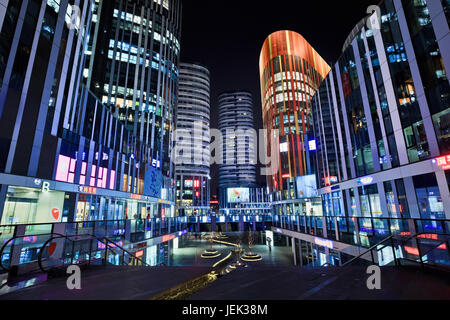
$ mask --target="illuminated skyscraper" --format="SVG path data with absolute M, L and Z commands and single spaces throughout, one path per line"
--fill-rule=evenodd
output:
M 177 203 L 179 214 L 182 215 L 207 214 L 210 209 L 209 205 L 210 197 L 210 135 L 209 131 L 210 125 L 210 73 L 208 69 L 198 64 L 182 63 L 180 66 L 180 80 L 179 85 L 176 127 L 181 136 L 185 133 L 192 138 L 185 141 L 181 139 L 175 141 L 177 148 L 186 148 L 188 152 L 182 156 L 183 160 L 176 164 L 177 196 Z
M 219 197 L 222 204 L 226 201 L 227 193 L 228 188 L 242 187 L 249 188 L 256 186 L 256 162 L 255 158 L 256 152 L 256 140 L 254 128 L 253 113 L 253 99 L 251 93 L 239 91 L 224 93 L 219 96 L 219 128 L 223 137 L 223 157 L 219 166 Z
M 273 197 L 275 213 L 290 214 L 305 212 L 311 213 L 312 208 L 310 200 L 317 197 L 314 164 L 315 139 L 312 134 L 312 119 L 309 101 L 331 68 L 324 60 L 300 34 L 290 31 L 279 31 L 270 35 L 264 43 L 260 57 L 260 74 L 264 128 L 268 131 L 267 137 L 271 137 L 266 141 L 268 152 L 279 152 L 279 168 L 275 174 L 267 177 L 267 182 Z M 275 144 L 280 150 L 271 150 L 271 141 L 274 137 L 277 129 L 279 134 L 278 142 Z M 317 207 L 320 211 L 320 200 Z

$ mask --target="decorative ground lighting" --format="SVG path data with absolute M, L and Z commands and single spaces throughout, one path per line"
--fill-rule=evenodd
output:
M 241 260 L 248 262 L 255 262 L 263 260 L 261 259 L 263 258 L 259 255 L 255 253 L 254 254 L 252 250 L 254 247 L 254 236 L 252 231 L 250 231 L 248 237 L 248 244 L 249 252 L 245 253 L 241 258 Z
M 230 268 L 233 268 L 231 269 L 246 267 L 246 264 L 242 263 L 241 259 L 241 255 L 245 252 L 244 251 L 241 246 L 241 237 L 239 236 L 237 240 L 237 248 L 231 251 L 235 254 L 236 258 L 236 262 L 231 265 Z
M 222 232 L 218 232 L 220 233 L 215 237 L 220 240 L 228 239 L 228 236 L 224 235 Z
M 213 249 L 213 244 L 215 236 L 214 233 L 211 233 L 207 239 L 210 245 L 210 248 L 207 250 L 205 250 L 201 257 L 205 259 L 213 259 L 221 256 L 221 255 L 218 251 Z

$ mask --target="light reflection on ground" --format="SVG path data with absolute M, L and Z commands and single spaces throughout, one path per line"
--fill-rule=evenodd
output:
M 189 236 L 179 241 L 179 249 L 171 249 L 169 266 L 211 266 L 216 262 L 224 258 L 235 248 L 227 245 L 215 243 L 212 248 L 222 254 L 216 259 L 204 259 L 200 257 L 205 250 L 210 249 L 210 243 L 205 239 L 201 239 L 190 234 Z M 257 262 L 249 262 L 263 266 L 293 266 L 293 259 L 292 248 L 287 246 L 274 246 L 270 251 L 268 246 L 261 244 L 255 244 L 252 251 L 260 255 L 264 260 Z M 231 237 L 222 241 L 237 243 L 237 239 L 235 234 L 226 234 Z M 242 238 L 242 246 L 244 250 L 248 251 L 246 234 Z M 234 254 L 231 259 L 233 263 L 236 259 Z M 260 240 L 261 236 L 258 234 L 254 235 Z

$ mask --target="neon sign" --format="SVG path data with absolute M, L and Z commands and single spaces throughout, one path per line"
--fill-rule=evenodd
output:
M 316 140 L 310 140 L 309 143 L 309 151 L 316 151 L 317 149 L 317 147 Z
M 81 193 L 95 195 L 97 194 L 97 188 L 92 187 L 88 187 L 80 186 L 79 188 L 79 192 Z
M 112 247 L 113 248 L 118 246 L 121 247 L 123 246 L 123 242 L 121 241 L 114 243 L 110 243 L 108 246 L 108 247 Z M 98 249 L 101 250 L 105 250 L 106 248 L 106 244 L 100 241 L 98 241 Z
M 358 180 L 358 184 L 363 185 L 369 185 L 373 183 L 374 179 L 373 177 L 364 177 L 366 178 L 362 178 Z
M 433 163 L 437 164 L 441 169 L 445 170 L 449 170 L 450 168 L 450 155 L 445 156 L 441 157 L 440 157 L 433 160 Z
M 314 242 L 316 242 L 314 243 L 320 246 L 325 247 L 326 247 L 330 249 L 333 249 L 333 243 L 332 241 L 318 238 L 315 238 Z
M 163 243 L 166 242 L 173 240 L 175 237 L 174 235 L 167 235 L 162 237 L 162 241 Z
M 137 251 L 135 254 L 135 257 L 138 258 L 142 257 L 144 254 L 144 250 L 139 250 L 141 251 Z

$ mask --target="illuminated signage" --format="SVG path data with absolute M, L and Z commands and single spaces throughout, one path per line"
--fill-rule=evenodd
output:
M 404 246 L 405 251 L 409 254 L 419 256 L 420 254 L 419 255 L 419 250 L 416 248 L 411 247 L 407 246 Z
M 53 219 L 57 221 L 59 219 L 60 215 L 60 209 L 58 208 L 52 208 L 51 211 L 52 217 L 55 218 Z
M 249 202 L 250 196 L 250 192 L 249 188 L 228 188 L 227 191 L 228 198 L 227 198 L 229 203 L 238 203 Z
M 153 167 L 158 169 L 161 168 L 161 162 L 159 160 L 153 159 L 151 164 L 152 164 Z
M 141 200 L 142 198 L 142 196 L 140 195 L 135 194 L 131 194 L 130 197 L 131 199 L 136 200 Z
M 163 243 L 166 242 L 173 240 L 175 237 L 174 235 L 166 235 L 162 237 L 162 241 Z
M 139 252 L 138 250 L 135 254 L 136 259 L 137 258 L 141 258 L 144 254 L 144 250 L 140 250 Z
M 317 147 L 316 140 L 312 140 L 310 141 L 309 142 L 309 151 L 316 151 L 317 149 Z
M 79 187 L 79 191 L 80 193 L 96 195 L 97 193 L 97 188 L 92 187 L 81 186 Z
M 90 175 L 87 173 L 88 163 L 83 161 L 81 164 L 80 177 L 79 184 L 84 185 L 88 184 L 92 187 L 96 187 L 106 189 L 108 188 L 107 181 L 108 173 L 110 174 L 110 178 L 109 189 L 113 190 L 115 189 L 116 171 L 112 170 L 102 167 L 97 167 L 96 165 L 92 165 Z M 73 183 L 75 182 L 75 178 L 77 166 L 77 159 L 73 159 L 59 154 L 58 158 L 58 162 L 56 172 L 55 180 L 63 182 Z
M 361 185 L 369 185 L 373 183 L 374 179 L 373 177 L 364 177 L 366 178 L 362 178 L 358 180 L 358 184 Z
M 433 163 L 437 164 L 441 169 L 445 170 L 449 170 L 450 168 L 450 155 L 445 156 L 441 157 L 440 157 L 433 160 Z
M 42 192 L 49 192 L 50 190 L 50 183 L 48 182 L 43 182 L 42 187 Z
M 109 243 L 108 247 L 111 248 L 111 247 L 113 248 L 118 246 L 121 247 L 123 246 L 123 242 L 121 241 L 113 243 Z M 105 250 L 106 248 L 106 244 L 100 241 L 98 241 L 98 249 L 101 250 Z
M 37 241 L 37 236 L 28 236 L 23 238 L 23 242 L 30 243 L 36 243 Z
M 332 241 L 319 238 L 315 238 L 315 244 L 319 245 L 320 246 L 326 247 L 330 249 L 333 249 L 333 243 Z
M 284 179 L 290 178 L 290 174 L 283 174 L 282 177 Z
M 281 153 L 285 153 L 288 152 L 288 144 L 286 141 L 285 143 L 281 143 L 280 146 L 280 151 Z

